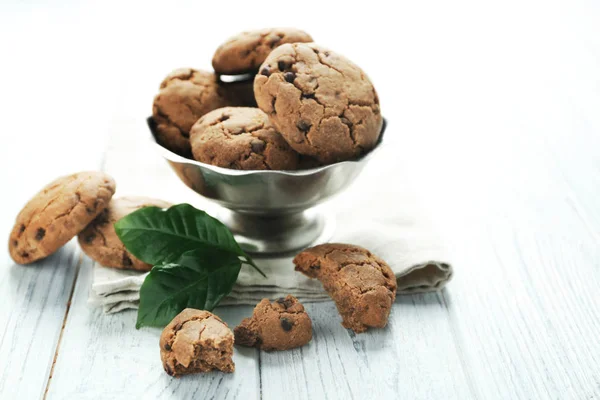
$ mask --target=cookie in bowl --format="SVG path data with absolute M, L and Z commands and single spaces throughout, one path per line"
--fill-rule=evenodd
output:
M 204 163 L 226 168 L 246 170 L 293 170 L 298 168 L 298 153 L 291 148 L 271 123 L 267 115 L 258 108 L 240 107 L 226 107 L 212 111 L 200 118 L 192 128 L 190 134 L 190 139 L 193 155 L 196 160 Z
M 275 48 L 285 43 L 306 42 L 313 42 L 312 37 L 304 31 L 293 28 L 270 28 L 254 31 L 243 32 L 230 38 L 217 49 L 213 57 L 212 64 L 215 71 L 220 74 L 243 74 L 256 72 L 271 51 Z
M 264 111 L 289 144 L 299 153 L 313 157 L 326 164 L 353 159 L 375 147 L 383 125 L 378 96 L 372 83 L 363 71 L 351 61 L 332 51 L 313 43 L 296 43 L 282 45 L 269 54 L 255 78 L 254 91 L 259 108 Z
M 208 112 L 221 107 L 247 104 L 245 100 L 251 96 L 246 94 L 242 96 L 237 91 L 245 89 L 237 85 L 226 86 L 219 82 L 214 73 L 186 68 L 174 70 L 162 81 L 159 92 L 154 98 L 152 115 L 157 140 L 161 145 L 178 154 L 185 157 L 190 157 L 191 153 L 189 141 L 189 132 L 194 123 L 202 116 Z

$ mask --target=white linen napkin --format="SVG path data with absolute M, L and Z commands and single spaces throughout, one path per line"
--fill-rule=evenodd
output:
M 323 207 L 322 211 L 335 219 L 335 230 L 330 242 L 355 244 L 366 248 L 387 262 L 395 273 L 398 283 L 398 295 L 441 290 L 454 274 L 446 248 L 426 213 L 416 191 L 410 187 L 411 168 L 419 167 L 401 162 L 395 150 L 401 144 L 385 139 L 390 142 L 379 151 L 353 185 Z M 133 165 L 129 162 L 131 155 L 117 151 L 122 148 L 139 149 L 140 154 L 153 151 L 143 147 L 129 135 L 119 135 L 120 140 L 131 140 L 132 144 L 124 143 L 116 147 L 109 155 L 106 165 L 107 172 L 118 178 L 121 192 L 124 188 L 132 194 L 152 196 L 170 195 L 165 200 L 175 203 L 186 202 L 197 205 L 210 213 L 215 210 L 213 205 L 185 187 L 159 158 L 139 157 L 139 162 Z M 247 304 L 255 305 L 263 298 L 272 299 L 292 294 L 302 302 L 324 301 L 330 299 L 318 280 L 312 280 L 295 271 L 291 257 L 264 259 L 254 257 L 255 262 L 268 275 L 265 279 L 251 267 L 243 266 L 236 285 L 230 295 L 222 300 L 221 305 Z M 89 297 L 90 304 L 102 307 L 106 313 L 113 313 L 130 308 L 139 308 L 139 291 L 146 274 L 103 267 L 95 263 L 93 269 L 93 279 Z M 153 176 L 161 185 L 142 184 L 141 176 Z M 124 169 L 123 165 L 127 165 L 127 173 L 120 173 Z
M 398 294 L 406 294 L 441 290 L 451 278 L 453 273 L 445 248 L 430 226 L 414 212 L 404 214 L 408 210 L 404 204 L 402 215 L 371 217 L 365 216 L 357 217 L 355 212 L 341 212 L 336 219 L 336 230 L 330 242 L 356 244 L 366 248 L 386 261 L 395 273 L 398 283 Z M 221 301 L 221 305 L 231 305 L 242 304 L 255 305 L 263 298 L 275 299 L 290 294 L 296 296 L 302 303 L 329 300 L 319 281 L 310 279 L 295 271 L 291 257 L 265 259 L 255 258 L 255 261 L 268 277 L 264 278 L 248 266 L 243 266 L 236 285 L 230 295 Z M 131 308 L 138 308 L 139 300 L 139 291 L 146 274 L 103 267 L 96 263 L 93 268 L 93 280 L 89 301 L 92 305 L 101 306 L 106 313 L 112 313 Z

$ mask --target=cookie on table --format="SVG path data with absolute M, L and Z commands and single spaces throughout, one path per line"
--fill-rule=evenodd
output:
M 116 188 L 115 181 L 109 176 L 101 172 L 90 171 L 77 173 L 59 178 L 47 185 L 29 201 L 18 215 L 9 239 L 9 252 L 13 260 L 19 264 L 27 264 L 44 258 L 52 254 L 80 232 L 105 209 L 114 193 Z
M 255 78 L 254 87 L 255 96 L 259 107 L 268 114 L 275 127 L 280 131 L 292 148 L 302 154 L 313 156 L 323 163 L 332 163 L 354 158 L 366 152 L 374 147 L 379 137 L 383 121 L 380 111 L 379 99 L 372 83 L 360 68 L 344 57 L 313 43 L 296 43 L 281 45 L 271 53 L 264 62 Z
M 161 84 L 159 93 L 155 96 L 153 106 L 153 119 L 157 141 L 166 148 L 178 154 L 186 157 L 190 156 L 189 132 L 194 123 L 202 116 L 208 112 L 221 107 L 240 104 L 234 96 L 228 96 L 214 73 L 186 68 L 182 68 L 174 71 L 165 78 Z
M 164 369 L 168 375 L 175 376 L 217 370 L 225 372 L 234 372 L 235 365 L 232 359 L 233 351 L 234 335 L 225 323 L 217 316 L 207 311 L 186 308 L 175 317 L 164 329 L 160 337 L 160 354 Z
M 270 122 L 266 114 L 257 108 L 237 107 L 225 107 L 208 113 L 198 120 L 191 129 L 190 138 L 193 156 L 197 161 L 226 168 L 246 170 L 292 170 L 298 167 L 298 154 L 294 151 L 277 131 Z
M 397 286 L 395 275 L 391 269 L 384 261 L 365 249 L 358 246 L 343 244 L 323 244 L 304 250 L 294 258 L 295 269 L 309 277 L 319 279 L 325 289 L 335 302 L 338 310 L 343 320 L 342 325 L 358 333 L 363 332 L 372 327 L 381 328 L 386 326 L 391 308 L 395 298 Z
M 255 308 L 251 318 L 246 318 L 234 329 L 235 343 L 243 346 L 256 347 L 265 350 L 286 350 L 306 345 L 312 338 L 312 323 L 302 304 L 293 296 L 289 295 L 284 298 L 280 298 L 273 302 L 263 299 Z
M 306 42 L 312 42 L 313 40 L 310 35 L 301 30 L 293 28 L 270 28 L 255 31 L 243 32 L 230 38 L 217 49 L 213 57 L 212 64 L 215 71 L 220 74 L 241 74 L 255 72 L 273 49 L 285 43 Z
M 132 196 L 113 199 L 105 210 L 84 229 L 78 236 L 78 240 L 81 248 L 89 257 L 104 266 L 120 269 L 129 269 L 143 271 L 149 271 L 152 267 L 152 265 L 145 263 L 129 253 L 115 232 L 114 225 L 117 221 L 129 214 L 139 209 L 150 206 L 162 208 L 167 208 L 172 205 L 165 201 L 149 198 Z

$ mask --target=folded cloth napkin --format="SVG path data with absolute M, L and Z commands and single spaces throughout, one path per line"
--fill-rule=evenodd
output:
M 452 276 L 453 272 L 445 249 L 440 240 L 432 229 L 418 213 L 405 214 L 407 210 L 405 202 L 395 209 L 404 211 L 395 216 L 383 215 L 366 216 L 360 217 L 349 211 L 339 213 L 336 218 L 336 230 L 330 242 L 355 244 L 366 248 L 387 262 L 396 275 L 398 286 L 398 294 L 405 294 L 434 291 L 442 289 Z M 248 266 L 242 267 L 237 283 L 230 295 L 222 300 L 221 305 L 249 304 L 254 305 L 264 298 L 272 299 L 290 294 L 294 295 L 302 302 L 312 302 L 329 300 L 319 281 L 310 279 L 295 271 L 291 257 L 265 259 L 255 258 L 255 262 L 267 274 L 266 279 Z M 95 263 L 89 301 L 93 305 L 102 306 L 105 313 L 114 313 L 125 309 L 138 308 L 139 300 L 139 291 L 146 275 L 138 272 L 106 268 Z

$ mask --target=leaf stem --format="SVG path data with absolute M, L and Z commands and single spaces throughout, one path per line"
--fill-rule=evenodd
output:
M 267 277 L 265 273 L 260 269 L 248 255 L 245 255 L 244 258 L 244 262 L 252 267 L 258 272 L 265 278 Z

